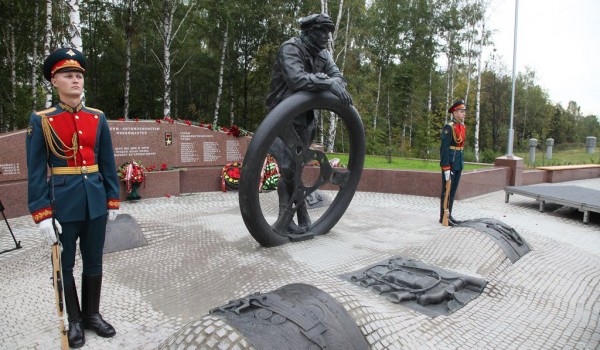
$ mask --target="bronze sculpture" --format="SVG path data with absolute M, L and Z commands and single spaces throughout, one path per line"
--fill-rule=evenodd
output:
M 336 27 L 328 15 L 314 14 L 300 20 L 301 35 L 288 40 L 281 45 L 276 59 L 271 82 L 271 91 L 266 100 L 270 112 L 255 134 L 245 156 L 240 183 L 240 206 L 244 220 L 250 232 L 263 246 L 279 245 L 290 240 L 302 240 L 328 232 L 337 222 L 346 209 L 356 189 L 361 174 L 365 151 L 364 130 L 361 119 L 353 105 L 352 97 L 346 90 L 346 82 L 326 47 L 329 35 Z M 309 148 L 316 132 L 315 110 L 329 110 L 337 113 L 346 125 L 350 142 L 350 160 L 347 168 L 333 170 L 324 153 Z M 261 166 L 267 154 L 273 155 L 279 166 L 281 175 L 277 188 L 279 205 L 277 221 L 271 225 L 266 222 L 258 200 L 258 180 Z M 306 197 L 325 184 L 333 184 L 341 189 L 327 212 L 313 224 L 308 213 L 305 202 Z M 305 186 L 301 179 L 304 166 L 317 163 L 320 169 L 319 178 L 310 186 Z M 296 214 L 298 223 L 292 221 Z

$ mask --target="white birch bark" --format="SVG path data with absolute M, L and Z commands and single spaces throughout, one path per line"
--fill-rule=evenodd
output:
M 133 24 L 134 0 L 128 0 L 128 16 L 126 30 L 126 60 L 125 75 L 124 98 L 124 114 L 123 116 L 125 120 L 129 120 L 129 100 L 131 80 L 130 76 L 131 76 L 132 37 L 133 33 Z
M 46 0 L 46 18 L 44 40 L 44 57 L 47 57 L 50 53 L 50 43 L 52 35 L 52 0 Z M 49 108 L 52 104 L 52 88 L 51 83 L 44 79 L 44 87 L 46 92 L 45 103 L 45 108 Z
M 377 130 L 377 125 L 378 113 L 380 97 L 381 84 L 382 72 L 382 66 L 379 67 L 378 79 L 377 92 L 375 110 L 373 122 L 373 130 Z
M 69 45 L 74 48 L 82 52 L 83 52 L 82 40 L 81 33 L 81 26 L 79 6 L 79 0 L 68 0 L 67 3 L 69 10 L 69 27 L 68 25 L 67 30 L 69 37 Z
M 4 121 L 5 123 L 5 130 L 16 129 L 15 121 L 16 105 L 16 86 L 17 82 L 16 77 L 16 47 L 14 33 L 14 28 L 12 24 L 12 20 L 8 20 L 7 31 L 4 35 L 4 40 L 6 45 L 7 53 L 6 58 L 8 62 L 10 73 L 11 90 L 10 95 L 10 110 L 8 114 L 8 119 Z
M 161 25 L 155 24 L 163 42 L 163 57 L 162 61 L 159 59 L 157 54 L 153 51 L 152 52 L 156 60 L 162 71 L 164 84 L 163 101 L 163 117 L 171 117 L 171 86 L 172 82 L 171 67 L 172 60 L 171 53 L 171 46 L 174 39 L 177 35 L 182 26 L 193 7 L 193 4 L 189 5 L 188 11 L 186 13 L 175 31 L 173 31 L 173 21 L 176 8 L 175 0 L 163 0 L 163 16 Z M 179 71 L 178 71 L 172 75 L 174 76 L 181 72 L 189 60 L 188 58 Z
M 236 124 L 235 123 L 235 119 L 234 110 L 235 112 L 234 103 L 234 93 L 233 84 L 232 82 L 229 86 L 230 92 L 230 125 Z
M 482 56 L 483 52 L 482 51 L 485 32 L 485 23 L 482 19 L 482 26 L 481 37 L 480 41 L 477 77 L 476 105 L 475 127 L 474 140 L 474 145 L 475 161 L 479 163 L 479 138 L 480 120 L 481 88 L 481 74 Z
M 467 70 L 466 74 L 467 84 L 464 100 L 466 105 L 468 106 L 468 100 L 470 88 L 471 81 L 472 59 L 472 53 L 474 43 L 474 39 L 475 35 L 474 30 L 476 23 L 473 23 L 470 32 L 468 36 L 467 47 Z
M 32 96 L 32 111 L 36 111 L 36 97 L 37 80 L 38 74 L 37 75 L 38 62 L 37 64 L 38 58 L 38 43 L 39 41 L 38 36 L 39 34 L 37 29 L 37 25 L 34 25 L 33 28 L 32 39 L 33 37 L 32 60 L 31 83 L 32 92 L 31 90 Z M 39 18 L 39 5 L 38 1 L 35 1 L 34 14 L 34 18 Z
M 220 64 L 218 80 L 218 88 L 215 105 L 215 109 L 213 123 L 213 127 L 218 125 L 219 112 L 220 102 L 222 94 L 223 88 L 223 78 L 225 62 L 226 55 L 227 51 L 228 39 L 228 30 L 229 22 L 230 21 L 226 20 L 226 25 L 223 37 L 223 48 L 222 48 Z
M 69 25 L 67 29 L 69 37 L 69 46 L 83 52 L 81 29 L 80 13 L 79 8 L 79 0 L 67 0 L 67 5 L 69 9 Z M 81 97 L 81 102 L 84 103 L 85 101 L 85 90 L 83 90 Z
M 330 111 L 329 122 L 329 129 L 327 137 L 327 147 L 326 151 L 329 153 L 333 153 L 335 144 L 336 135 L 338 118 L 336 114 Z M 335 35 L 331 39 L 331 50 L 332 58 L 334 53 L 335 41 L 343 13 L 343 0 L 340 0 L 340 5 L 336 22 L 336 28 Z M 348 29 L 349 21 L 346 28 L 346 43 L 347 41 Z M 343 74 L 343 63 L 342 65 L 341 73 Z M 344 65 L 345 63 L 345 54 L 344 56 Z
M 164 82 L 163 105 L 163 117 L 170 117 L 171 111 L 171 82 L 172 84 L 171 75 L 171 54 L 170 50 L 172 39 L 171 33 L 172 29 L 172 21 L 174 16 L 175 8 L 176 8 L 169 0 L 165 0 L 163 3 L 164 14 L 162 26 L 163 44 L 163 63 L 162 65 Z

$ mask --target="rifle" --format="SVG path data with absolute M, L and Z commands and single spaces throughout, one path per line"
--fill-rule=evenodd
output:
M 448 206 L 449 204 L 449 195 L 451 188 L 451 179 L 446 180 L 446 187 L 444 200 L 443 205 L 443 210 L 444 208 L 442 222 L 443 226 L 448 226 L 449 215 L 450 215 Z
M 66 303 L 64 293 L 64 286 L 63 281 L 61 256 L 62 246 L 60 242 L 59 235 L 54 214 L 54 201 L 51 201 L 52 213 L 52 225 L 58 241 L 52 245 L 52 260 L 53 272 L 52 276 L 55 293 L 55 298 L 57 311 L 59 322 L 59 328 L 61 339 L 61 349 L 65 350 L 69 350 L 67 331 L 65 327 L 65 321 L 67 318 L 65 314 Z

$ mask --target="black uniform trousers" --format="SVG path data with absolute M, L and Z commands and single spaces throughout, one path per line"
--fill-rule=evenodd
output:
M 457 170 L 455 171 L 451 171 L 451 185 L 448 203 L 448 208 L 451 216 L 453 204 L 456 192 L 460 181 L 461 175 L 462 170 Z M 443 170 L 441 175 L 442 183 L 441 203 L 440 208 L 440 218 L 444 217 L 443 216 L 444 206 L 444 200 L 446 193 L 446 181 Z
M 63 278 L 65 285 L 74 281 L 73 274 L 73 269 L 75 261 L 77 238 L 79 243 L 83 266 L 82 275 L 98 275 L 102 273 L 102 258 L 106 232 L 107 214 L 91 220 L 87 218 L 83 221 L 68 222 L 60 223 L 62 227 L 62 232 L 60 238 L 63 248 L 61 256 L 63 272 Z

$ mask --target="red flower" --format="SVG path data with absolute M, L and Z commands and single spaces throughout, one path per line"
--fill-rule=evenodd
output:
M 139 118 L 135 118 L 135 122 L 139 122 Z
M 167 165 L 168 164 L 164 163 L 161 165 L 161 169 L 159 170 L 163 171 L 167 170 Z
M 186 123 L 189 127 L 191 125 L 191 121 L 190 121 L 186 119 L 185 121 L 185 125 Z
M 235 179 L 239 179 L 240 177 L 240 168 L 236 167 L 235 168 L 231 168 L 227 170 L 227 175 L 231 178 Z
M 241 133 L 241 130 L 236 125 L 232 124 L 230 127 L 230 134 L 236 137 L 240 137 Z
M 119 121 L 123 121 L 126 119 L 122 118 L 118 118 Z
M 161 123 L 161 120 L 160 119 L 156 119 L 156 123 Z
M 211 130 L 213 129 L 213 128 L 212 124 L 207 124 L 206 127 Z

